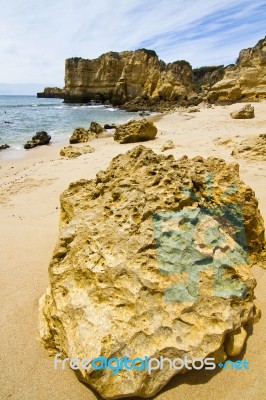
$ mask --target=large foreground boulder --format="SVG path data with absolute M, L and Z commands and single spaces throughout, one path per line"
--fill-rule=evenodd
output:
M 198 156 L 190 160 L 185 156 L 176 161 L 173 156 L 158 155 L 143 146 L 138 146 L 125 154 L 115 157 L 105 172 L 99 172 L 94 180 L 81 180 L 72 184 L 61 196 L 61 222 L 60 235 L 49 269 L 50 285 L 40 302 L 40 333 L 42 342 L 52 355 L 60 353 L 62 358 L 94 359 L 102 356 L 115 362 L 126 355 L 130 360 L 138 358 L 134 368 L 102 369 L 103 365 L 86 363 L 82 366 L 78 360 L 73 363 L 79 378 L 89 384 L 106 399 L 135 396 L 149 397 L 159 391 L 175 374 L 187 372 L 182 360 L 211 357 L 217 362 L 223 362 L 227 356 L 239 354 L 245 342 L 247 327 L 253 324 L 258 315 L 254 301 L 255 282 L 248 265 L 251 258 L 259 259 L 264 245 L 264 227 L 254 192 L 240 180 L 238 164 L 227 164 L 222 160 L 210 157 L 206 160 Z M 139 360 L 146 356 L 149 361 L 153 358 L 181 359 L 180 369 L 170 368 L 166 361 L 160 370 L 155 360 L 150 373 Z
M 30 149 L 39 146 L 44 145 L 48 145 L 51 139 L 51 137 L 48 133 L 44 131 L 39 131 L 41 132 L 37 132 L 32 138 L 33 139 L 29 141 L 24 145 L 24 149 Z
M 254 111 L 254 107 L 249 104 L 247 104 L 239 110 L 230 114 L 231 118 L 236 119 L 251 119 L 255 117 Z
M 128 122 L 117 127 L 114 134 L 114 140 L 120 143 L 130 143 L 141 142 L 150 140 L 154 139 L 157 133 L 157 129 L 152 122 L 143 119 L 138 121 L 134 120 Z

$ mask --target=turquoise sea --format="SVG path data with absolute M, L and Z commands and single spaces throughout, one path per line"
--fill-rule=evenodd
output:
M 131 113 L 111 107 L 106 107 L 102 105 L 92 105 L 64 104 L 62 99 L 40 99 L 35 96 L 13 96 L 1 95 L 0 100 L 0 144 L 6 143 L 12 148 L 0 151 L 0 157 L 5 154 L 5 159 L 9 152 L 13 154 L 15 150 L 20 151 L 24 151 L 23 144 L 33 136 L 38 131 L 45 131 L 52 136 L 51 144 L 56 143 L 65 142 L 76 127 L 80 127 L 89 128 L 91 122 L 95 121 L 101 124 L 110 123 L 120 123 L 128 121 L 130 119 L 138 117 L 138 113 Z

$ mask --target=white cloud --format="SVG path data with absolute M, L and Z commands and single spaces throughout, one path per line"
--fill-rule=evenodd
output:
M 117 51 L 147 47 L 155 50 L 161 58 L 168 62 L 184 58 L 194 66 L 234 62 L 241 48 L 253 45 L 264 36 L 265 14 L 266 9 L 264 0 L 259 0 L 251 2 L 243 0 L 154 0 L 38 0 L 10 0 L 1 3 L 0 24 L 0 83 L 25 83 L 30 82 L 63 85 L 65 58 L 75 56 L 94 58 L 107 51 Z

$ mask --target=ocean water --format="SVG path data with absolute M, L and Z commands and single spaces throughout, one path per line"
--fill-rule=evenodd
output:
M 133 118 L 139 117 L 137 113 L 130 113 L 112 107 L 108 108 L 102 105 L 90 105 L 64 104 L 62 99 L 39 99 L 35 96 L 7 96 L 1 95 L 0 100 L 0 144 L 6 143 L 12 148 L 0 151 L 0 158 L 5 152 L 5 159 L 9 152 L 13 154 L 15 150 L 19 151 L 23 150 L 23 145 L 38 131 L 45 131 L 52 136 L 51 143 L 56 143 L 65 142 L 70 136 L 75 128 L 80 127 L 89 128 L 91 122 L 95 121 L 101 124 L 110 123 L 120 123 L 125 122 Z

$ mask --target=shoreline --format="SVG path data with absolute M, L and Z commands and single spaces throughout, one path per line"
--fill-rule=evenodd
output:
M 7 144 L 9 148 L 0 150 L 0 160 L 10 158 L 22 157 L 20 153 L 24 151 L 24 144 L 31 139 L 33 135 L 40 131 L 46 131 L 52 138 L 52 142 L 62 144 L 67 141 L 75 128 L 80 127 L 89 128 L 90 122 L 96 121 L 102 125 L 116 123 L 123 123 L 133 118 L 142 118 L 136 113 L 128 112 L 119 108 L 107 107 L 103 105 L 89 105 L 75 104 L 71 105 L 62 103 L 62 99 L 43 99 L 43 101 L 34 96 L 0 96 L 0 140 L 1 144 Z
M 71 137 L 72 131 L 63 137 L 56 136 L 56 141 L 53 141 L 53 137 L 48 145 L 37 146 L 34 148 L 27 150 L 22 147 L 19 149 L 12 147 L 0 151 L 0 163 L 10 160 L 20 160 L 24 158 L 32 158 L 30 153 L 42 148 L 44 150 L 45 148 L 50 149 L 55 147 L 60 148 L 69 145 L 69 138 Z M 163 116 L 168 114 L 165 112 L 163 113 L 152 113 L 144 118 L 151 122 L 156 122 L 160 120 Z M 128 119 L 138 120 L 142 118 L 141 116 L 135 117 Z M 90 143 L 83 143 L 75 144 L 75 146 L 79 146 L 85 145 Z M 105 132 L 107 136 L 110 136 L 110 130 L 106 130 Z M 89 123 L 87 127 L 82 127 L 86 129 L 89 128 Z M 121 123 L 122 124 L 128 121 L 126 121 Z M 116 124 L 119 125 L 119 123 Z M 114 123 L 116 122 L 111 122 Z
M 1 294 L 3 305 L 1 316 L 1 336 L 0 353 L 5 363 L 2 364 L 0 393 L 3 399 L 22 400 L 38 399 L 49 400 L 56 398 L 63 400 L 90 400 L 99 398 L 92 390 L 78 381 L 74 373 L 68 368 L 64 371 L 53 369 L 53 359 L 48 357 L 38 341 L 38 301 L 45 291 L 49 280 L 48 267 L 57 238 L 60 207 L 59 196 L 71 182 L 81 179 L 93 179 L 100 170 L 106 169 L 112 158 L 140 144 L 152 148 L 156 153 L 160 153 L 162 145 L 168 140 L 172 140 L 176 147 L 161 154 L 172 155 L 176 158 L 186 155 L 191 158 L 199 155 L 203 157 L 218 157 L 239 164 L 241 177 L 246 184 L 252 187 L 259 202 L 259 208 L 266 223 L 266 196 L 265 192 L 266 172 L 266 162 L 236 159 L 231 154 L 233 148 L 215 144 L 214 140 L 219 137 L 231 139 L 236 142 L 250 136 L 265 133 L 265 111 L 266 102 L 252 103 L 255 108 L 255 118 L 250 120 L 232 120 L 229 113 L 242 107 L 244 103 L 236 103 L 232 105 L 200 108 L 200 112 L 192 113 L 180 110 L 146 118 L 154 122 L 158 129 L 157 138 L 152 141 L 130 144 L 119 144 L 110 137 L 102 137 L 76 146 L 89 145 L 95 148 L 95 152 L 72 159 L 63 158 L 58 154 L 63 144 L 42 146 L 27 151 L 24 158 L 8 160 L 0 159 L 0 208 L 1 231 L 0 235 L 1 267 Z M 234 400 L 260 400 L 265 397 L 266 380 L 264 370 L 266 355 L 261 350 L 265 347 L 266 307 L 265 287 L 266 283 L 265 271 L 255 265 L 252 270 L 257 280 L 256 302 L 262 311 L 262 318 L 255 324 L 244 351 L 242 357 L 250 362 L 250 371 L 238 371 L 224 370 L 213 373 L 198 371 L 174 377 L 162 391 L 156 396 L 156 400 L 188 399 L 203 399 L 216 400 L 218 391 L 223 388 L 222 400 L 230 398 Z

